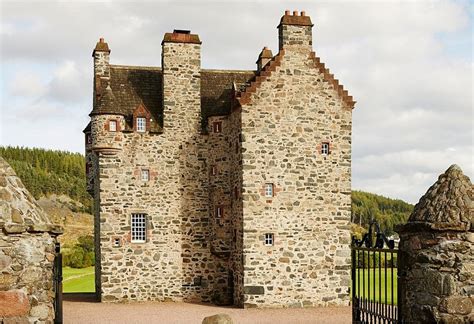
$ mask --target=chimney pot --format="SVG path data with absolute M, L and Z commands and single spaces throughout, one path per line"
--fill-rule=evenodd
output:
M 290 10 L 285 10 L 285 15 L 290 15 Z
M 294 10 L 296 11 L 293 11 L 293 16 L 298 16 L 298 11 Z
M 305 11 L 301 11 L 301 16 L 305 16 L 306 15 Z
M 104 43 L 104 38 L 101 37 L 99 40 L 100 43 Z

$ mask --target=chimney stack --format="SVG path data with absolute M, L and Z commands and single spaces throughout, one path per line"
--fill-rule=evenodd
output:
M 286 10 L 284 15 L 282 17 L 278 26 L 279 34 L 279 49 L 288 48 L 302 48 L 311 52 L 312 48 L 312 29 L 313 25 L 309 16 L 306 16 L 306 12 L 302 10 L 299 15 L 297 10 L 293 11 L 293 15 L 290 15 L 290 11 Z

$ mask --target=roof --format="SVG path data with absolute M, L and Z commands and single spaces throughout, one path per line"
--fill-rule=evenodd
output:
M 52 225 L 48 216 L 37 203 L 33 197 L 24 186 L 22 182 L 7 162 L 0 156 L 0 229 L 9 234 L 13 234 L 27 232 L 49 232 L 55 234 L 61 234 L 61 227 L 57 225 Z
M 110 80 L 107 85 L 101 85 L 100 96 L 91 114 L 116 114 L 126 116 L 131 116 L 136 108 L 141 104 L 151 113 L 155 120 L 161 123 L 163 110 L 162 79 L 162 68 L 154 67 L 124 66 L 116 65 L 110 65 Z M 234 83 L 237 87 L 244 85 L 255 76 L 255 71 L 241 70 L 213 70 L 201 69 L 201 102 L 202 116 L 204 119 L 210 116 L 223 115 L 229 114 L 231 105 Z
M 445 173 L 441 174 L 438 179 L 428 190 L 424 196 L 420 198 L 408 220 L 408 225 L 424 225 L 432 229 L 439 230 L 455 230 L 468 231 L 474 229 L 474 218 L 473 199 L 474 189 L 469 177 L 465 176 L 459 166 L 453 165 L 447 169 Z

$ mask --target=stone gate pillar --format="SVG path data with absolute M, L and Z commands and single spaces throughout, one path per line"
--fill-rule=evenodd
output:
M 399 255 L 399 289 L 401 289 L 399 304 L 404 321 L 408 323 L 474 323 L 474 232 L 473 187 L 470 180 L 457 165 L 452 165 L 444 174 L 440 175 L 437 181 L 418 202 L 406 225 L 401 226 L 397 230 L 400 236 Z

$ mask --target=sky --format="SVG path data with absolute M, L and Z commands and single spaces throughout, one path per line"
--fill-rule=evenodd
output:
M 451 164 L 457 163 L 469 177 L 473 178 L 473 28 L 474 6 L 470 1 L 282 1 L 98 1 L 10 1 L 0 0 L 0 38 L 1 78 L 0 145 L 14 145 L 84 152 L 83 129 L 87 124 L 92 107 L 93 49 L 100 36 L 104 37 L 111 48 L 111 64 L 160 66 L 161 44 L 164 33 L 177 29 L 188 29 L 199 35 L 202 41 L 202 68 L 255 69 L 255 62 L 262 47 L 267 45 L 276 54 L 278 49 L 277 25 L 285 10 L 305 10 L 313 22 L 313 50 L 357 101 L 353 114 L 352 186 L 354 190 L 363 190 L 415 203 Z

